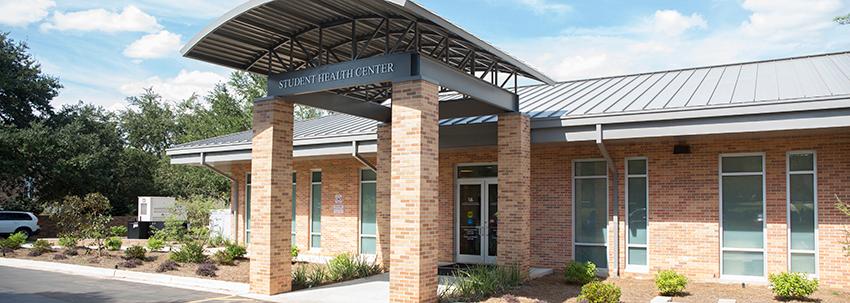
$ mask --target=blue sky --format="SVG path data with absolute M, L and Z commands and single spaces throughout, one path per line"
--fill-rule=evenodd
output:
M 628 1 L 596 0 L 421 0 L 417 2 L 559 80 L 566 80 L 620 74 L 850 50 L 850 26 L 839 26 L 831 22 L 832 17 L 850 12 L 850 0 L 707 0 L 703 1 L 661 0 Z M 58 106 L 81 100 L 115 110 L 123 108 L 126 96 L 136 94 L 146 87 L 153 87 L 168 99 L 179 100 L 195 93 L 204 94 L 216 83 L 224 80 L 229 70 L 179 56 L 179 48 L 214 19 L 243 1 L 235 0 L 161 0 L 125 1 L 0 0 L 0 31 L 10 32 L 13 39 L 27 42 L 46 72 L 59 77 L 64 87 L 53 103 Z

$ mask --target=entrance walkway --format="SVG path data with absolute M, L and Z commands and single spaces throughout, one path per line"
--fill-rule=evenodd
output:
M 274 302 L 321 303 L 347 303 L 351 302 L 366 303 L 384 303 L 389 301 L 389 273 L 381 274 L 361 279 L 343 282 L 310 289 L 306 289 L 272 296 L 257 295 L 253 294 L 243 295 L 245 297 Z M 532 268 L 529 274 L 530 278 L 535 279 L 548 274 L 552 273 L 552 269 Z M 439 276 L 438 294 L 442 291 L 453 282 L 453 276 Z

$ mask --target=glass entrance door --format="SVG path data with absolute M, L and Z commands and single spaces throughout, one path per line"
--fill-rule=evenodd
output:
M 473 179 L 459 179 L 457 187 L 456 237 L 457 251 L 456 262 L 461 263 L 473 263 L 482 264 L 495 262 L 497 251 L 497 212 L 498 208 L 497 197 L 498 185 L 494 178 L 477 178 Z

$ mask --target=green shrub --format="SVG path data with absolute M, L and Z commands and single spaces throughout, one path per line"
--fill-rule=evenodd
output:
M 233 265 L 235 264 L 233 256 L 229 254 L 226 250 L 220 250 L 213 254 L 212 259 L 216 264 L 223 265 Z
M 171 259 L 177 262 L 186 263 L 201 263 L 208 260 L 204 253 L 204 249 L 202 245 L 198 243 L 194 242 L 188 242 L 183 244 L 179 250 L 171 253 L 170 258 Z
M 133 245 L 133 246 L 127 248 L 124 253 L 125 253 L 125 259 L 130 260 L 134 259 L 136 260 L 140 260 L 144 261 L 146 258 L 146 253 L 145 249 L 141 246 L 137 245 Z
M 64 247 L 62 248 L 70 249 L 74 249 L 78 246 L 78 241 L 75 237 L 67 235 L 63 235 L 62 237 L 61 235 L 58 241 L 58 245 Z
M 214 247 L 221 247 L 226 246 L 232 244 L 222 236 L 218 235 L 209 239 L 209 246 Z
M 33 245 L 28 254 L 30 256 L 39 256 L 43 254 L 48 252 L 52 252 L 52 246 L 48 241 L 41 239 L 34 242 Z
M 672 270 L 665 270 L 657 273 L 655 277 L 655 283 L 658 290 L 661 295 L 669 296 L 674 295 L 681 293 L 685 288 L 688 282 L 686 277 Z
M 583 300 L 588 303 L 620 303 L 621 289 L 614 284 L 595 281 L 585 284 L 581 289 L 579 299 L 580 303 Z
M 523 282 L 523 276 L 516 266 L 502 266 L 480 265 L 457 271 L 455 275 L 455 279 L 452 285 L 447 288 L 447 293 L 441 294 L 444 299 L 452 301 L 480 301 L 492 296 L 498 295 L 518 286 Z
M 336 256 L 328 262 L 328 272 L 330 280 L 337 281 L 342 281 L 360 278 L 372 275 L 380 272 L 381 270 L 379 265 L 369 262 L 363 258 L 348 253 L 344 253 Z
M 328 272 L 324 266 L 320 265 L 311 265 L 307 275 L 307 288 L 319 286 L 328 279 Z
M 149 238 L 147 242 L 147 248 L 151 251 L 158 251 L 163 249 L 165 245 L 165 243 L 162 239 L 154 238 Z
M 596 265 L 592 262 L 588 261 L 583 263 L 581 262 L 571 261 L 567 266 L 564 273 L 565 279 L 567 283 L 582 285 L 596 280 Z
M 818 289 L 819 283 L 817 279 L 809 279 L 807 275 L 803 273 L 782 273 L 778 274 L 770 274 L 769 277 L 770 286 L 775 296 L 784 299 L 800 299 L 808 297 Z
M 308 283 L 308 266 L 295 266 L 292 272 L 292 286 L 294 290 L 306 288 L 309 288 Z
M 291 258 L 294 259 L 298 257 L 300 251 L 298 247 L 296 245 L 292 245 L 291 248 Z
M 13 248 L 11 249 L 16 249 L 20 248 L 21 245 L 25 243 L 28 238 L 28 237 L 25 233 L 21 232 L 16 232 L 18 233 L 11 234 L 6 240 L 8 243 L 8 247 Z
M 108 237 L 104 243 L 104 244 L 106 248 L 107 249 L 111 251 L 116 251 L 120 250 L 122 245 L 122 241 L 120 238 L 116 237 Z
M 109 228 L 109 235 L 113 237 L 123 237 L 127 236 L 127 227 L 125 226 L 114 226 Z
M 232 259 L 240 259 L 244 257 L 247 253 L 246 247 L 232 243 L 227 243 L 224 250 L 230 257 Z

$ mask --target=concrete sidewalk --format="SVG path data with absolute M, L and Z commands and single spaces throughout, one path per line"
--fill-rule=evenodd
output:
M 315 288 L 300 290 L 272 296 L 268 296 L 253 294 L 244 294 L 240 296 L 265 301 L 275 302 L 322 303 L 347 303 L 351 302 L 366 303 L 389 302 L 389 273 L 384 273 L 377 275 L 360 279 L 336 283 Z

